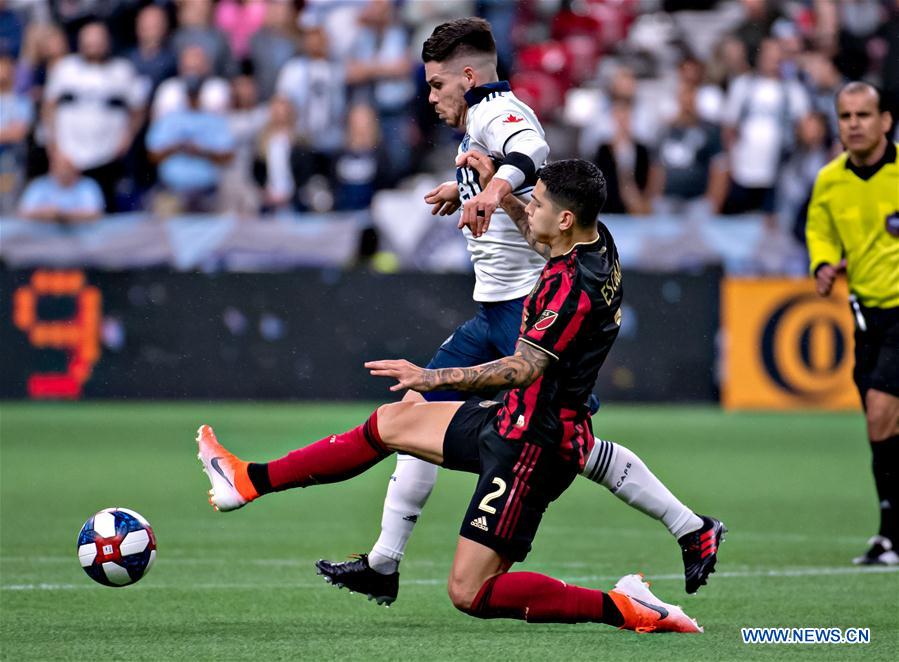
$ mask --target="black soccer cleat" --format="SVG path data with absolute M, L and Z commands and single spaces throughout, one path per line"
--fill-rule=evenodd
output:
M 322 559 L 315 562 L 317 573 L 322 576 L 326 582 L 338 588 L 346 588 L 351 592 L 359 593 L 367 596 L 369 600 L 375 600 L 378 605 L 385 605 L 389 607 L 396 599 L 398 594 L 399 572 L 396 571 L 388 575 L 378 573 L 369 566 L 367 554 L 354 554 L 351 561 L 339 562 L 333 562 Z
M 678 541 L 682 551 L 685 579 L 685 589 L 688 594 L 695 594 L 701 586 L 705 585 L 710 574 L 714 573 L 717 560 L 717 553 L 719 545 L 723 542 L 727 529 L 723 522 L 707 516 L 700 516 L 703 522 L 702 526 L 697 530 L 682 536 Z
M 857 565 L 885 565 L 890 566 L 899 565 L 899 555 L 895 550 L 892 542 L 890 539 L 880 535 L 876 535 L 868 540 L 869 548 L 864 554 L 853 559 L 853 563 Z

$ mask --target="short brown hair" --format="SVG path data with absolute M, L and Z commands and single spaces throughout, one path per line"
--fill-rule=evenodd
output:
M 496 55 L 496 48 L 490 24 L 485 19 L 474 17 L 456 19 L 439 25 L 433 30 L 431 35 L 424 43 L 422 49 L 422 62 L 432 61 L 443 62 L 459 55 L 470 55 L 475 54 Z

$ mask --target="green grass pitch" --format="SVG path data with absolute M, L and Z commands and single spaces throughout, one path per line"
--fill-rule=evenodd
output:
M 607 590 L 620 575 L 642 570 L 662 599 L 681 604 L 707 628 L 704 635 L 634 635 L 596 624 L 536 625 L 504 620 L 480 621 L 455 611 L 445 594 L 445 583 L 462 515 L 475 477 L 443 472 L 415 533 L 402 566 L 400 599 L 389 610 L 329 586 L 313 573 L 313 561 L 368 550 L 377 533 L 390 459 L 351 482 L 272 495 L 234 514 L 213 513 L 206 501 L 207 482 L 195 457 L 194 432 L 201 422 L 213 424 L 221 440 L 246 458 L 264 460 L 362 421 L 371 408 L 365 405 L 189 403 L 48 405 L 2 403 L 0 407 L 0 652 L 2 659 L 240 660 L 564 660 L 899 659 L 899 572 L 863 572 L 848 564 L 877 526 L 863 418 L 858 414 L 727 414 L 713 408 L 607 405 L 594 420 L 597 434 L 630 445 L 686 503 L 724 519 L 731 531 L 719 555 L 719 571 L 696 596 L 684 595 L 679 550 L 662 526 L 624 505 L 600 487 L 581 479 L 548 511 L 529 559 L 518 568 L 548 573 L 569 582 Z M 160 545 L 156 565 L 136 586 L 114 590 L 92 583 L 78 566 L 74 545 L 81 523 L 94 512 L 110 505 L 137 509 L 152 522 Z M 739 628 L 749 626 L 871 627 L 873 641 L 867 645 L 743 645 Z

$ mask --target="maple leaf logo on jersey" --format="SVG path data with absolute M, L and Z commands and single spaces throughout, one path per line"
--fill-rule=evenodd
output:
M 522 117 L 510 114 L 503 121 L 503 123 L 518 123 L 524 121 L 524 118 Z
M 549 310 L 545 310 L 539 317 L 533 327 L 536 330 L 543 331 L 549 328 L 556 320 L 558 316 L 556 312 Z

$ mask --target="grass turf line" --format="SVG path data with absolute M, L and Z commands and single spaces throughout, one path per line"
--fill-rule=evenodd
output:
M 0 656 L 4 659 L 237 659 L 566 659 L 663 660 L 738 659 L 893 659 L 899 644 L 895 615 L 899 575 L 853 573 L 848 563 L 877 525 L 863 423 L 858 414 L 727 414 L 712 408 L 607 406 L 593 421 L 598 435 L 630 445 L 687 504 L 725 519 L 731 531 L 721 553 L 721 574 L 694 597 L 683 594 L 679 551 L 663 527 L 625 506 L 600 487 L 581 479 L 549 510 L 528 560 L 521 567 L 607 590 L 617 576 L 637 570 L 646 573 L 661 598 L 682 605 L 707 628 L 701 637 L 639 636 L 598 625 L 533 625 L 512 621 L 479 621 L 454 611 L 443 589 L 460 521 L 475 481 L 473 476 L 443 472 L 408 549 L 398 602 L 389 611 L 326 585 L 313 575 L 312 561 L 367 550 L 377 534 L 385 484 L 394 463 L 390 459 L 351 482 L 274 495 L 233 514 L 214 514 L 205 501 L 206 483 L 195 457 L 193 434 L 200 422 L 211 422 L 224 443 L 246 458 L 264 460 L 360 422 L 371 409 L 366 405 L 189 403 L 47 405 L 2 403 L 0 413 Z M 149 575 L 133 588 L 111 589 L 92 584 L 77 564 L 75 538 L 82 522 L 95 511 L 107 506 L 133 507 L 151 520 L 160 542 L 157 563 Z M 738 628 L 747 626 L 872 627 L 871 645 L 743 645 Z

